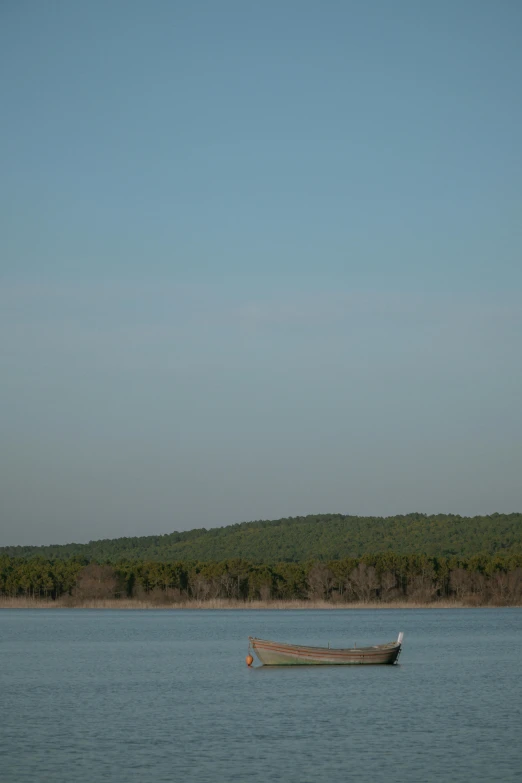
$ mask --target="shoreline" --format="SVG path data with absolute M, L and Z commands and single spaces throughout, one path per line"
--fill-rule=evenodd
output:
M 498 604 L 493 603 L 481 604 L 445 600 L 428 602 L 411 601 L 334 603 L 326 601 L 288 600 L 260 601 L 239 601 L 223 599 L 194 600 L 182 602 L 158 602 L 135 599 L 93 599 L 80 601 L 68 600 L 50 600 L 19 597 L 15 598 L 0 598 L 0 609 L 79 609 L 112 610 L 271 610 L 336 610 L 401 609 L 470 609 L 493 608 L 519 608 L 520 604 Z

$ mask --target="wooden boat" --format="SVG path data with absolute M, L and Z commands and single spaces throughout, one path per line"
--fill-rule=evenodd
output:
M 342 665 L 379 664 L 395 664 L 398 658 L 401 650 L 403 635 L 401 631 L 396 641 L 369 647 L 356 647 L 344 649 L 340 648 L 301 646 L 258 639 L 253 637 L 249 637 L 250 645 L 263 665 Z

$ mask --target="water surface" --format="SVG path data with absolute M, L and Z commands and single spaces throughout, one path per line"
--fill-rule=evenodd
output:
M 47 781 L 62 783 L 173 781 L 192 783 L 278 780 L 299 783 L 341 780 L 416 783 L 424 781 L 520 781 L 522 774 L 522 608 L 465 610 L 177 611 L 0 610 L 0 782 Z M 404 648 L 398 666 L 246 668 L 247 635 L 298 643 L 338 646 L 364 645 L 393 640 L 401 629 L 405 632 Z

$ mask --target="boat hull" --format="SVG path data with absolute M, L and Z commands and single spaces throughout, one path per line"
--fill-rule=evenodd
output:
M 312 647 L 292 645 L 249 637 L 250 644 L 261 663 L 268 666 L 297 665 L 360 665 L 393 664 L 397 661 L 401 648 L 401 643 L 397 641 L 391 643 L 369 647 L 342 649 Z

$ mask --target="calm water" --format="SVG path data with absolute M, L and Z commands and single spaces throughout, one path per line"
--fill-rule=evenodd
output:
M 279 780 L 298 783 L 348 780 L 380 782 L 407 781 L 519 781 L 522 776 L 522 609 L 432 610 L 331 611 L 104 611 L 72 610 L 0 611 L 0 780 L 4 783 L 51 781 L 57 783 L 176 781 L 211 783 Z M 286 641 L 337 646 L 380 642 L 395 638 L 399 630 L 405 631 L 405 643 L 398 667 L 246 668 L 248 634 Z

